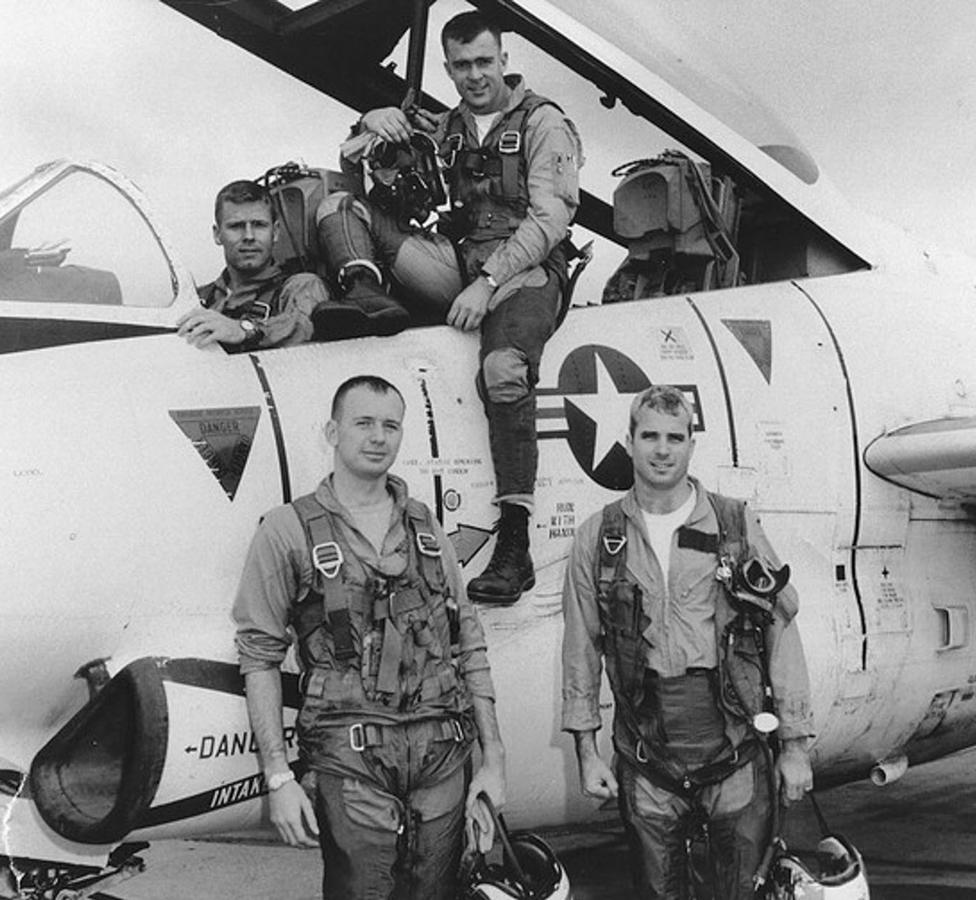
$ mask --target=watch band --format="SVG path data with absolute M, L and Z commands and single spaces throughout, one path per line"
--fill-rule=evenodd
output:
M 263 329 L 255 322 L 249 318 L 245 317 L 238 320 L 238 324 L 244 332 L 245 336 L 242 346 L 249 348 L 255 347 L 259 344 L 263 337 Z
M 295 780 L 294 771 L 290 770 L 283 772 L 277 772 L 270 775 L 266 775 L 266 781 L 268 789 L 271 793 L 277 791 L 287 783 Z

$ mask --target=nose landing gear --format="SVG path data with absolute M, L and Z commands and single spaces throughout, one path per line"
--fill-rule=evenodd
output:
M 111 853 L 104 869 L 95 869 L 90 867 L 60 866 L 36 860 L 0 858 L 0 900 L 84 900 L 97 897 L 101 900 L 115 900 L 110 895 L 103 893 L 105 889 L 122 882 L 144 871 L 145 863 L 137 854 L 149 847 L 147 842 L 122 843 Z

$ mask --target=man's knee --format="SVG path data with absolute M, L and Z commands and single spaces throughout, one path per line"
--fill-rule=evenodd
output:
M 485 399 L 492 403 L 513 403 L 529 395 L 531 387 L 528 359 L 524 353 L 516 348 L 509 347 L 491 351 L 484 359 L 481 372 Z
M 336 191 L 329 194 L 320 201 L 315 214 L 315 221 L 317 226 L 326 216 L 340 212 L 351 212 L 368 226 L 372 223 L 368 206 L 353 194 L 346 191 Z

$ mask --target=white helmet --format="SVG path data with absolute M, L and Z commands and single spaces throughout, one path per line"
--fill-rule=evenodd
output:
M 856 848 L 842 836 L 835 834 L 828 834 L 818 843 L 815 862 L 811 868 L 795 855 L 784 853 L 774 861 L 769 879 L 767 896 L 776 900 L 869 900 L 869 891 L 862 859 Z
M 503 847 L 502 864 L 488 863 L 482 855 L 476 860 L 465 880 L 463 900 L 554 900 L 572 900 L 568 877 L 551 848 L 535 834 L 525 833 L 509 839 L 503 829 L 499 829 Z

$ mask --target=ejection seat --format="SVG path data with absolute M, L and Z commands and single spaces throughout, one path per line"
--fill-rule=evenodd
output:
M 613 195 L 614 232 L 627 245 L 627 256 L 605 285 L 603 304 L 644 298 L 702 291 L 738 284 L 740 279 L 739 256 L 736 245 L 739 215 L 739 202 L 731 178 L 712 178 L 710 164 L 696 161 L 677 151 L 667 151 L 657 158 L 636 160 L 617 167 L 612 174 L 622 178 Z

